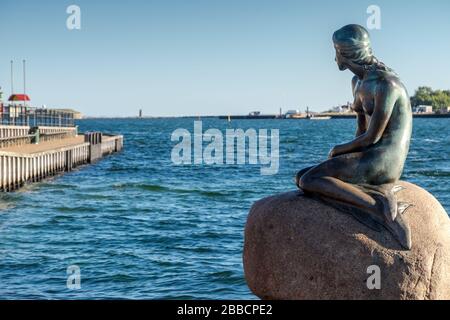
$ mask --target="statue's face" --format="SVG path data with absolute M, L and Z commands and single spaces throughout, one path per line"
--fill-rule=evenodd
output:
M 336 50 L 336 55 L 335 60 L 338 66 L 339 70 L 343 71 L 347 69 L 347 64 L 346 66 L 345 60 L 340 53 Z

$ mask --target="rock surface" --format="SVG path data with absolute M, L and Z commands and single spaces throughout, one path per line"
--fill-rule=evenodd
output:
M 406 182 L 399 183 L 407 189 L 401 191 L 396 197 L 401 201 L 408 202 L 414 205 L 403 214 L 412 229 L 412 251 L 403 250 L 388 231 L 374 232 L 352 217 L 316 200 L 306 197 L 299 191 L 287 193 L 263 199 L 255 203 L 250 212 L 245 230 L 244 267 L 247 283 L 254 294 L 264 299 L 450 299 L 450 219 L 441 205 L 431 194 L 417 186 Z M 368 290 L 367 281 L 374 271 L 368 273 L 368 266 L 377 265 L 380 269 L 380 289 Z

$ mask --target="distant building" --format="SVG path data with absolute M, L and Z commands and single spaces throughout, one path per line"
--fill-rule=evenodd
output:
M 285 117 L 288 118 L 290 118 L 301 113 L 300 112 L 299 110 L 289 110 L 285 113 Z
M 77 120 L 82 119 L 83 119 L 83 117 L 82 113 L 72 109 L 51 109 L 54 110 L 62 112 L 71 113 L 73 114 L 73 119 Z
M 352 105 L 351 103 L 347 103 L 349 104 L 337 106 L 332 108 L 330 111 L 336 113 L 345 113 L 352 112 Z
M 249 116 L 260 116 L 261 114 L 261 112 L 259 111 L 253 111 L 249 113 Z
M 413 110 L 414 113 L 433 113 L 433 108 L 432 106 L 420 105 L 418 106 L 416 106 Z

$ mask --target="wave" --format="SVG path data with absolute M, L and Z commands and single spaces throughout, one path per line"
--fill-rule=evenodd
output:
M 77 207 L 59 207 L 53 208 L 57 211 L 62 212 L 98 212 L 101 210 L 92 206 L 79 206 Z
M 433 170 L 418 170 L 414 171 L 411 171 L 407 173 L 410 175 L 416 174 L 418 175 L 422 175 L 428 177 L 450 177 L 450 173 L 449 171 Z
M 235 273 L 231 271 L 219 271 L 221 272 L 217 272 L 209 274 L 209 276 L 213 278 L 215 282 L 218 282 L 226 284 L 235 285 L 237 284 L 242 285 L 246 283 L 244 277 Z
M 175 188 L 161 185 L 153 184 L 121 184 L 113 186 L 116 188 L 135 188 L 147 191 L 154 192 L 165 192 L 169 193 L 188 194 L 196 194 L 205 196 L 210 197 L 221 197 L 229 195 L 229 192 L 218 191 L 214 191 L 198 189 L 191 189 Z

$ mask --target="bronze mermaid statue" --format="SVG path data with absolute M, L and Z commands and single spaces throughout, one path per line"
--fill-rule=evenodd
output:
M 329 153 L 329 159 L 315 166 L 301 170 L 296 176 L 296 184 L 307 195 L 313 196 L 352 215 L 363 224 L 377 231 L 382 231 L 384 227 L 397 239 L 404 249 L 411 249 L 411 232 L 403 216 L 409 204 L 397 202 L 396 196 L 403 188 L 395 184 L 401 177 L 408 151 L 412 132 L 412 113 L 410 101 L 407 91 L 396 73 L 381 62 L 373 54 L 369 34 L 362 26 L 352 24 L 345 26 L 333 34 L 333 41 L 336 52 L 336 63 L 341 71 L 348 69 L 354 74 L 352 85 L 354 98 L 353 109 L 357 114 L 357 130 L 355 139 L 350 142 L 335 146 Z

